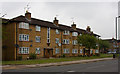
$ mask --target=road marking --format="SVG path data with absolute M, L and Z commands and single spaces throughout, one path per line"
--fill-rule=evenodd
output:
M 76 72 L 74 71 L 66 71 L 69 72 Z
M 101 67 L 105 65 L 100 65 L 102 66 L 97 66 L 89 67 L 86 69 L 94 68 Z

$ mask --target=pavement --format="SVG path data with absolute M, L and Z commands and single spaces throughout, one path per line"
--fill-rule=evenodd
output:
M 6 65 L 0 66 L 0 68 L 1 66 L 3 70 L 14 69 L 21 69 L 32 68 L 43 67 L 56 66 L 66 65 L 75 64 L 83 63 L 94 62 L 108 60 L 113 60 L 113 58 L 101 58 L 99 59 L 94 59 L 84 60 L 70 61 L 63 62 L 51 63 L 40 64 L 28 65 Z

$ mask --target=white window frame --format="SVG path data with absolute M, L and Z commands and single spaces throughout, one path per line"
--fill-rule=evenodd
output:
M 77 45 L 77 40 L 72 40 L 72 44 L 74 45 Z
M 72 36 L 78 36 L 78 33 L 76 32 L 72 32 Z
M 40 48 L 36 48 L 35 51 L 36 54 L 40 54 Z
M 29 35 L 27 34 L 19 34 L 19 41 L 29 41 Z
M 99 50 L 97 49 L 95 49 L 95 53 L 99 53 Z
M 56 48 L 55 51 L 56 54 L 60 53 L 60 52 L 59 48 Z
M 19 54 L 29 54 L 29 47 L 19 47 Z
M 36 31 L 41 31 L 41 27 L 37 25 L 36 26 Z
M 28 29 L 29 29 L 29 23 L 21 22 L 19 24 L 19 28 Z
M 56 30 L 56 34 L 60 34 L 59 30 L 57 28 Z
M 41 37 L 40 36 L 36 36 L 35 38 L 36 42 L 41 42 Z M 39 39 L 39 41 L 37 41 L 36 37 L 40 38 Z
M 90 51 L 90 54 L 94 53 L 93 52 L 92 48 Z
M 59 42 L 59 38 L 56 38 L 55 40 L 58 45 Z
M 68 49 L 64 49 L 64 53 L 70 53 L 70 50 Z
M 76 54 L 77 53 L 78 53 L 78 51 L 77 49 L 72 49 L 72 53 Z M 77 52 L 76 52 L 76 51 L 77 51 Z
M 66 30 L 62 33 L 65 35 L 69 35 L 70 32 L 67 30 Z
M 63 39 L 63 44 L 69 44 L 69 39 Z
M 51 27 L 47 28 L 47 43 L 50 43 L 50 28 Z M 49 37 L 48 35 L 49 33 Z
M 80 49 L 80 53 L 82 54 L 83 53 L 83 49 Z

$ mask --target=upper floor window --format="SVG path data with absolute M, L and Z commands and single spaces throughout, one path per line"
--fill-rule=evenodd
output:
M 59 49 L 57 47 L 55 51 L 56 54 L 59 53 Z
M 72 49 L 72 53 L 78 53 L 78 50 L 76 49 Z
M 56 43 L 59 43 L 59 38 L 56 38 Z
M 29 41 L 29 35 L 25 34 L 19 34 L 19 41 Z
M 69 44 L 69 39 L 63 39 L 63 44 Z
M 36 54 L 40 54 L 40 48 L 36 48 L 36 52 L 35 50 Z
M 77 40 L 73 40 L 72 43 L 73 45 L 77 45 Z
M 72 32 L 72 36 L 78 36 L 78 33 L 76 32 Z
M 36 42 L 40 42 L 40 36 L 36 36 Z
M 19 28 L 28 29 L 29 29 L 29 23 L 20 22 L 19 24 Z
M 69 35 L 69 31 L 65 30 L 64 33 L 64 35 Z
M 19 54 L 29 54 L 29 47 L 19 47 Z
M 47 28 L 47 43 L 50 43 L 50 28 L 51 27 Z
M 69 49 L 64 49 L 64 53 L 69 53 Z
M 59 30 L 57 28 L 56 30 L 56 34 L 59 34 Z
M 36 31 L 41 31 L 41 27 L 40 26 L 36 26 Z

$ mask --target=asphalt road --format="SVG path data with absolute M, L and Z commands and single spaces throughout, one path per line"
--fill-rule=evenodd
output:
M 104 61 L 92 62 L 88 63 L 74 64 L 69 65 L 57 66 L 44 67 L 34 68 L 21 69 L 7 70 L 3 70 L 3 72 L 118 72 L 118 60 L 108 60 Z

